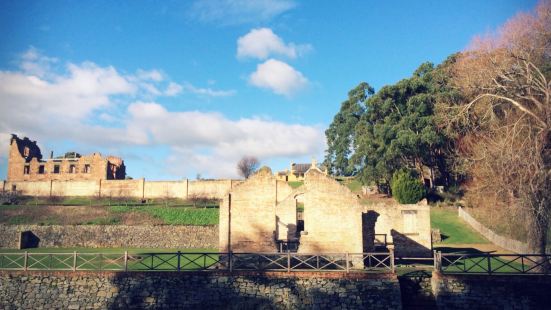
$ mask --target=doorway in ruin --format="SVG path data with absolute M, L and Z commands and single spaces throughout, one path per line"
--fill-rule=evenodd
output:
M 285 235 L 280 237 L 281 239 L 276 241 L 277 243 L 277 250 L 280 252 L 297 252 L 300 244 L 300 238 L 305 229 L 304 222 L 304 210 L 303 193 L 299 193 L 293 197 L 294 203 L 294 210 L 289 210 L 290 212 L 294 212 L 293 216 L 287 219 L 294 219 L 286 224 L 283 224 L 282 227 L 286 231 Z M 280 220 L 278 216 L 276 216 L 276 222 L 280 223 Z
M 381 248 L 386 248 L 386 235 L 380 235 L 375 233 L 375 226 L 380 213 L 373 211 L 369 211 L 362 214 L 362 248 L 364 253 L 374 252 L 382 250 Z

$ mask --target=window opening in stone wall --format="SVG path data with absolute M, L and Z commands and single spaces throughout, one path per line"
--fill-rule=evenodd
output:
M 45 167 L 44 165 L 40 165 L 38 171 L 39 174 L 44 174 L 45 172 Z
M 403 221 L 403 225 L 404 233 L 416 233 L 417 231 L 417 211 L 413 210 L 404 210 L 403 212 L 402 210 Z
M 23 155 L 24 157 L 28 157 L 30 155 L 30 151 L 29 147 L 25 147 L 23 151 Z
M 86 164 L 84 167 L 84 173 L 89 173 L 91 172 L 91 168 L 89 164 Z
M 15 184 L 13 185 L 12 186 L 12 192 L 16 192 L 17 188 Z
M 70 165 L 69 169 L 69 173 L 76 173 L 76 166 L 74 165 Z
M 57 174 L 60 173 L 60 166 L 58 165 L 54 165 L 53 173 Z
M 24 174 L 26 175 L 30 174 L 30 166 L 26 165 L 25 167 L 24 165 Z

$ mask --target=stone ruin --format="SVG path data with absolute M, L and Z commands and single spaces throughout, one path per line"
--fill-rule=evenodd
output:
M 232 189 L 224 199 L 220 207 L 220 252 L 279 252 L 289 251 L 301 253 L 362 253 L 375 251 L 377 246 L 393 248 L 397 256 L 424 257 L 431 255 L 430 207 L 425 204 L 401 205 L 390 198 L 364 206 L 359 197 L 344 186 L 315 167 L 310 168 L 305 174 L 304 185 L 294 189 L 284 181 L 277 179 L 269 168 L 264 167 L 246 181 Z M 303 211 L 296 207 L 303 206 Z

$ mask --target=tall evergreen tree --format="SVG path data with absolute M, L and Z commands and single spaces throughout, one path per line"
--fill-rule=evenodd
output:
M 332 123 L 326 131 L 328 149 L 326 151 L 325 163 L 332 175 L 347 176 L 351 175 L 355 172 L 355 168 L 350 164 L 350 158 L 353 153 L 355 130 L 356 125 L 365 111 L 364 104 L 368 97 L 374 94 L 374 89 L 368 83 L 362 82 L 348 93 L 348 99 L 341 104 L 340 110 L 335 116 Z

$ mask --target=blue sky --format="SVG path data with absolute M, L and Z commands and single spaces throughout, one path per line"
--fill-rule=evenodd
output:
M 364 80 L 377 89 L 408 76 L 424 61 L 439 63 L 450 54 L 464 49 L 473 36 L 490 32 L 518 12 L 530 10 L 537 2 L 516 0 L 474 1 L 284 1 L 207 0 L 203 1 L 0 1 L 0 142 L 0 176 L 6 176 L 8 135 L 13 132 L 37 140 L 45 157 L 53 150 L 58 154 L 73 150 L 84 154 L 96 151 L 124 157 L 128 174 L 134 178 L 161 179 L 195 178 L 198 173 L 205 177 L 236 177 L 235 164 L 242 155 L 254 155 L 275 170 L 285 169 L 290 161 L 309 162 L 314 156 L 322 161 L 325 144 L 324 132 L 350 89 Z

